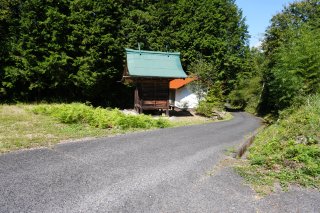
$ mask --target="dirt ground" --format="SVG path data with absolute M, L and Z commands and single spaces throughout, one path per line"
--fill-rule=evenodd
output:
M 199 124 L 203 124 L 211 122 L 219 121 L 218 119 L 208 118 L 203 116 L 197 115 L 195 111 L 191 109 L 187 110 L 182 110 L 175 108 L 174 110 L 170 110 L 169 112 L 169 116 L 168 118 L 163 110 L 163 112 L 159 111 L 152 110 L 148 111 L 144 111 L 144 114 L 150 115 L 156 118 L 160 117 L 167 118 L 172 122 L 174 126 L 181 126 Z M 134 115 L 138 113 L 132 109 L 127 109 L 122 111 L 126 114 L 130 114 Z M 228 120 L 232 118 L 232 115 L 227 113 L 224 120 Z

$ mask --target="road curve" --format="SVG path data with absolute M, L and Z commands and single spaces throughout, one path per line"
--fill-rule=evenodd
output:
M 246 113 L 234 113 L 234 119 L 224 122 L 184 127 L 163 129 L 122 135 L 89 141 L 59 144 L 51 149 L 47 148 L 16 152 L 0 155 L 0 212 L 215 212 L 256 211 L 252 198 L 252 191 L 247 187 L 238 186 L 242 179 L 229 170 L 213 177 L 208 174 L 224 156 L 224 150 L 242 142 L 245 136 L 250 134 L 260 126 L 260 120 Z

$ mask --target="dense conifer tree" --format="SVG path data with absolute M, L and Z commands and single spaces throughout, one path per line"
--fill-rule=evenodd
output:
M 46 99 L 76 100 L 83 101 L 87 100 L 108 105 L 122 105 L 119 101 L 128 102 L 125 98 L 130 92 L 119 81 L 124 67 L 124 47 L 136 48 L 139 41 L 142 49 L 160 51 L 180 51 L 184 67 L 187 71 L 191 63 L 201 59 L 211 64 L 214 68 L 208 76 L 217 76 L 222 83 L 224 93 L 228 93 L 233 87 L 237 73 L 247 69 L 247 31 L 241 11 L 237 7 L 233 0 L 162 0 L 158 1 L 144 0 L 37 0 L 14 1 L 1 0 L 6 3 L 1 7 L 0 28 L 1 45 L 6 46 L 6 50 L 1 53 L 1 99 L 9 101 L 15 100 L 30 101 Z

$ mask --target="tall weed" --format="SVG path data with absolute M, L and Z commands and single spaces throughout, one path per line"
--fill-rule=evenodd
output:
M 100 128 L 115 128 L 126 129 L 137 128 L 141 129 L 158 128 L 164 128 L 170 126 L 169 121 L 161 118 L 155 119 L 150 116 L 144 115 L 126 115 L 117 109 L 110 109 L 96 108 L 79 103 L 74 103 L 72 104 L 46 104 L 34 106 L 32 109 L 33 112 L 37 114 L 42 114 L 54 117 L 63 123 L 71 124 L 78 123 L 88 124 L 95 127 Z
M 257 136 L 253 146 L 249 150 L 248 158 L 253 166 L 260 166 L 259 168 L 265 169 L 267 174 L 279 179 L 281 183 L 285 184 L 290 183 L 297 183 L 303 185 L 310 185 L 320 188 L 320 94 L 306 99 L 304 105 L 297 108 L 292 108 L 281 113 L 281 120 L 270 126 Z

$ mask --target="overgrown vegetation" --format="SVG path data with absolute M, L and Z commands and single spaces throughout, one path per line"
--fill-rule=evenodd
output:
M 267 117 L 271 124 L 257 136 L 248 155 L 249 165 L 238 168 L 240 173 L 259 190 L 266 191 L 270 190 L 275 182 L 280 182 L 283 187 L 291 183 L 320 188 L 320 104 L 320 27 L 320 5 L 318 0 L 305 0 L 292 3 L 272 18 L 271 24 L 267 30 L 260 50 L 253 49 L 251 52 L 252 64 L 251 72 L 238 73 L 236 88 L 230 93 L 229 97 L 234 105 L 243 107 L 247 110 Z M 270 186 L 262 187 L 266 183 Z
M 144 115 L 126 115 L 116 109 L 108 109 L 96 108 L 78 103 L 72 104 L 52 104 L 30 105 L 0 105 L 0 152 L 5 152 L 18 149 L 45 146 L 50 146 L 64 140 L 71 140 L 105 136 L 134 131 L 155 128 L 165 128 L 173 125 L 167 119 L 161 118 L 155 119 L 150 116 Z M 180 125 L 177 122 L 176 126 Z
M 256 179 L 254 181 L 263 183 L 266 178 L 273 183 L 278 180 L 284 187 L 291 183 L 320 188 L 320 95 L 316 95 L 305 99 L 306 104 L 298 107 L 293 107 L 281 113 L 280 120 L 267 128 L 260 134 L 256 138 L 253 146 L 249 149 L 249 153 L 248 157 L 250 165 L 245 168 L 240 169 L 247 178 Z
M 0 153 L 19 149 L 37 147 L 45 146 L 46 147 L 51 146 L 62 141 L 89 138 L 93 137 L 106 136 L 124 132 L 127 130 L 115 129 L 105 129 L 97 128 L 84 124 L 66 124 L 59 122 L 54 118 L 49 116 L 37 114 L 31 112 L 33 105 L 0 105 Z
M 117 109 L 110 109 L 96 108 L 84 104 L 76 103 L 71 104 L 51 104 L 29 105 L 25 104 L 13 105 L 0 105 L 0 153 L 19 149 L 45 146 L 46 147 L 51 146 L 62 141 L 92 138 L 145 130 L 150 129 L 170 127 L 175 127 L 213 122 L 214 120 L 199 116 L 169 119 L 168 117 L 153 117 L 145 115 L 128 115 Z M 226 114 L 225 120 L 231 118 L 231 114 Z
M 52 116 L 60 121 L 60 122 L 70 124 L 78 124 L 76 123 L 88 124 L 91 126 L 101 128 L 118 128 L 122 129 L 139 128 L 143 129 L 156 128 L 164 128 L 170 126 L 169 121 L 165 119 L 161 118 L 155 119 L 150 116 L 146 115 L 126 115 L 122 112 L 117 109 L 110 109 L 96 108 L 79 103 L 75 103 L 71 104 L 62 104 L 38 105 L 33 107 L 32 110 L 34 113 Z

